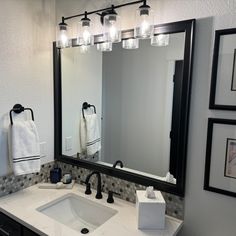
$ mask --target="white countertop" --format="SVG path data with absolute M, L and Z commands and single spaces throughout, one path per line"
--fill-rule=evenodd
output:
M 84 195 L 84 186 L 76 184 L 72 190 L 64 189 L 39 189 L 37 185 L 25 189 L 13 194 L 0 198 L 0 211 L 32 230 L 41 235 L 58 236 L 77 236 L 82 234 L 60 223 L 37 211 L 37 208 L 58 198 L 68 193 L 73 193 L 114 209 L 118 211 L 118 213 L 94 231 L 88 234 L 91 236 L 141 236 L 172 236 L 176 235 L 182 226 L 183 222 L 180 220 L 167 216 L 166 217 L 166 230 L 138 230 L 135 205 L 126 201 L 115 198 L 115 202 L 111 204 L 106 203 L 107 195 L 103 193 L 103 199 L 95 199 L 94 193 L 97 193 L 94 189 L 92 195 Z

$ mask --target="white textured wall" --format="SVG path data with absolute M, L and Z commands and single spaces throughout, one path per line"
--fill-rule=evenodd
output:
M 9 171 L 8 163 L 7 133 L 9 122 L 9 117 L 8 113 L 15 103 L 20 103 L 26 107 L 31 107 L 34 111 L 36 124 L 38 128 L 41 141 L 47 142 L 46 149 L 47 157 L 43 159 L 43 163 L 53 160 L 53 85 L 52 48 L 52 43 L 54 36 L 55 12 L 55 4 L 54 0 L 0 0 L 0 20 L 1 24 L 0 31 L 0 43 L 1 47 L 0 52 L 0 175 L 4 175 Z

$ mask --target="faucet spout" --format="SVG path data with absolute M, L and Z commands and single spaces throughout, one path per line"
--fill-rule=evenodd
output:
M 95 174 L 97 177 L 97 193 L 95 197 L 98 199 L 101 199 L 102 197 L 102 188 L 101 179 L 101 175 L 98 171 L 94 171 L 88 175 L 85 181 L 86 184 L 88 184 L 91 177 L 92 176 Z
M 117 160 L 113 165 L 113 168 L 116 168 L 117 165 L 120 164 L 120 167 L 123 168 L 123 162 L 121 160 Z

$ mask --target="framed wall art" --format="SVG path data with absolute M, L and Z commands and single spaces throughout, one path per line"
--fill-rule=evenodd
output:
M 215 33 L 215 41 L 213 58 L 212 71 L 211 83 L 210 100 L 209 107 L 210 109 L 231 110 L 236 110 L 236 28 L 231 29 L 217 30 Z
M 211 191 L 231 196 L 236 197 L 236 120 L 228 120 L 224 119 L 208 118 L 208 129 L 207 138 L 206 157 L 205 168 L 204 189 L 210 191 Z

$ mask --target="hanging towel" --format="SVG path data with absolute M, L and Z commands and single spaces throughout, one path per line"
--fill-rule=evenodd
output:
M 87 154 L 89 155 L 93 155 L 101 149 L 101 139 L 99 129 L 99 125 L 97 117 L 97 114 L 92 114 L 90 115 L 85 115 L 86 131 L 87 140 L 86 144 L 87 148 Z
M 81 116 L 80 123 L 80 146 L 81 152 L 80 150 L 81 154 L 82 154 L 86 155 L 87 149 L 86 144 L 87 140 L 86 129 L 86 123 L 84 118 L 82 117 Z
M 101 139 L 99 129 L 99 124 L 98 119 L 96 114 L 88 114 L 90 115 L 85 115 L 85 118 L 81 118 L 80 127 L 80 135 L 81 151 L 87 153 L 88 157 L 89 156 L 93 155 L 101 149 Z
M 39 138 L 38 134 L 37 129 L 34 122 L 31 120 L 29 121 L 15 121 L 13 125 L 10 125 L 9 132 L 9 145 L 10 161 L 13 171 L 16 176 L 26 174 L 40 172 L 40 153 Z

